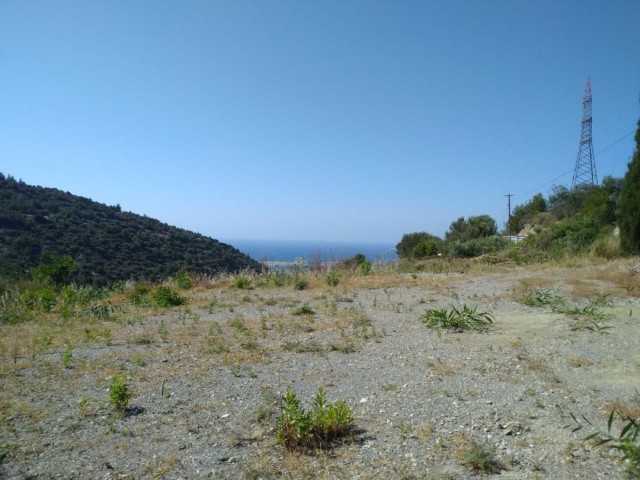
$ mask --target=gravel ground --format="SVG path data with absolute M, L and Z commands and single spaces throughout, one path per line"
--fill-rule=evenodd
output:
M 572 432 L 574 413 L 606 431 L 608 411 L 614 404 L 640 409 L 640 327 L 638 298 L 609 280 L 608 271 L 623 268 L 621 263 L 547 270 L 502 267 L 475 274 L 429 274 L 398 276 L 386 284 L 375 281 L 296 291 L 289 287 L 240 290 L 222 286 L 194 292 L 190 308 L 159 312 L 130 309 L 126 321 L 97 323 L 89 326 L 98 332 L 112 324 L 112 344 L 76 340 L 71 368 L 61 365 L 62 347 L 36 355 L 10 355 L 6 344 L 0 379 L 1 439 L 0 478 L 80 478 L 95 479 L 154 478 L 339 478 L 372 479 L 403 478 L 463 479 L 483 476 L 465 461 L 474 442 L 490 452 L 496 472 L 483 475 L 508 479 L 605 479 L 623 477 L 621 466 L 605 450 L 594 450 L 580 441 L 590 430 Z M 356 431 L 351 439 L 312 453 L 288 453 L 274 439 L 281 395 L 290 387 L 308 407 L 319 387 L 324 387 L 330 401 L 343 400 L 354 411 Z M 538 286 L 544 286 L 574 305 L 586 305 L 587 299 L 606 293 L 614 305 L 601 308 L 610 316 L 597 324 L 612 326 L 607 331 L 573 330 L 576 320 L 571 316 L 553 313 L 550 307 L 528 307 L 516 301 L 522 293 Z M 492 314 L 496 321 L 488 333 L 439 331 L 426 328 L 419 319 L 426 310 L 466 304 Z M 127 415 L 117 415 L 109 403 L 108 386 L 114 372 L 125 371 L 133 394 Z M 303 305 L 315 313 L 299 314 Z M 1 333 L 9 339 L 8 326 Z

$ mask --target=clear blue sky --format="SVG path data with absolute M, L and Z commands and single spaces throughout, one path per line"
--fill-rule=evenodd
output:
M 589 75 L 593 91 L 593 135 L 596 154 L 635 129 L 640 113 L 640 0 L 363 1 L 243 0 L 36 1 L 0 0 L 0 171 L 35 185 L 54 187 L 217 238 L 398 242 L 404 232 L 427 231 L 441 236 L 458 216 L 490 214 L 502 228 L 507 217 L 507 193 L 514 193 L 513 206 L 525 202 L 537 191 L 547 195 L 552 184 L 570 185 L 578 147 L 584 83 Z M 633 134 L 597 155 L 598 176 L 623 176 L 633 151 Z

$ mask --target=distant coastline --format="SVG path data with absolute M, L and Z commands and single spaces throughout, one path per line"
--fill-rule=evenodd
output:
M 285 266 L 297 262 L 321 261 L 323 263 L 333 263 L 360 253 L 373 262 L 391 262 L 397 260 L 394 244 L 377 242 L 326 242 L 275 240 L 220 239 L 247 255 L 260 262 L 276 266 Z

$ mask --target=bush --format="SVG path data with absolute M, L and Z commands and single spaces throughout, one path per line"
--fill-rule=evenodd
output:
M 128 406 L 131 395 L 131 390 L 124 376 L 120 375 L 113 376 L 113 378 L 109 388 L 110 401 L 117 411 L 124 413 Z
M 247 276 L 243 275 L 239 275 L 235 277 L 234 284 L 235 288 L 249 290 L 253 289 L 253 283 L 251 278 Z
M 425 232 L 413 232 L 415 233 L 404 234 L 401 240 L 396 246 L 396 252 L 400 258 L 424 258 L 427 256 L 431 256 L 434 248 L 436 249 L 435 254 L 441 248 L 442 241 L 439 237 Z
M 186 270 L 182 270 L 175 276 L 175 281 L 178 288 L 185 290 L 191 289 L 194 285 L 194 281 L 191 275 Z
M 477 238 L 462 242 L 460 241 L 454 242 L 449 245 L 449 255 L 458 258 L 469 258 L 478 257 L 482 255 L 496 253 L 506 249 L 512 245 L 512 242 L 506 237 L 496 235 L 491 237 Z
M 136 306 L 143 306 L 151 304 L 150 296 L 151 292 L 151 288 L 147 284 L 141 283 L 136 283 L 131 291 L 128 296 L 130 303 Z
M 276 436 L 278 443 L 290 450 L 303 450 L 321 447 L 331 443 L 337 439 L 349 435 L 353 429 L 353 412 L 341 401 L 331 404 L 327 403 L 324 389 L 320 387 L 314 401 L 312 410 L 306 411 L 300 407 L 300 402 L 295 392 L 288 390 L 284 396 L 282 410 L 277 421 Z
M 327 273 L 325 277 L 325 281 L 328 285 L 333 287 L 338 285 L 339 281 L 339 276 L 338 272 L 334 269 L 330 269 Z
M 168 286 L 158 286 L 153 294 L 153 300 L 156 305 L 163 308 L 182 305 L 186 303 L 186 298 L 182 297 L 174 290 Z

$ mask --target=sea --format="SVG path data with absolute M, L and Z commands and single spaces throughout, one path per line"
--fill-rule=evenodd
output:
M 363 254 L 371 263 L 392 262 L 398 259 L 395 249 L 395 244 L 389 243 L 360 242 L 300 241 L 278 240 L 261 240 L 230 239 L 221 240 L 260 262 L 272 266 L 285 268 L 292 265 L 299 264 L 306 265 L 319 262 L 328 265 L 353 256 L 357 254 Z

